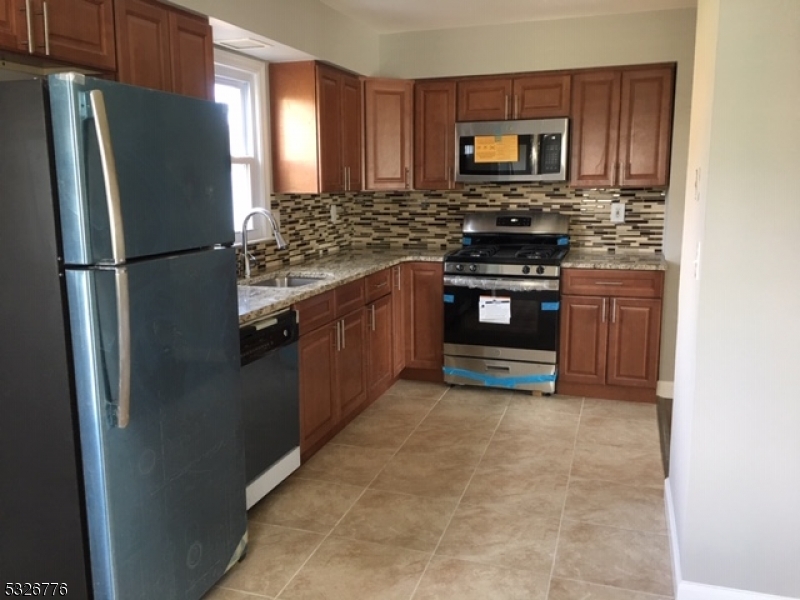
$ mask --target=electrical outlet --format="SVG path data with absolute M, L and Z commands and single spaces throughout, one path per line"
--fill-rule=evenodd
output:
M 611 222 L 616 223 L 625 223 L 625 205 L 619 202 L 615 202 L 611 204 L 611 214 L 610 218 Z

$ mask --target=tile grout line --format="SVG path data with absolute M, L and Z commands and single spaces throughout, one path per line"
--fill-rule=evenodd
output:
M 564 577 L 560 578 L 566 581 L 570 581 L 583 584 L 591 584 L 589 585 L 600 587 L 611 590 L 615 590 L 629 592 L 633 592 L 638 595 L 643 595 L 651 597 L 656 600 L 664 599 L 666 600 L 670 598 L 670 597 L 639 590 L 633 590 L 605 584 L 593 582 L 589 582 L 569 577 Z
M 440 545 L 446 534 L 459 507 L 460 507 L 464 497 L 491 443 L 494 438 L 499 427 L 508 410 L 509 404 L 505 405 L 503 412 L 494 429 L 479 460 L 477 461 L 472 473 L 453 510 L 427 563 L 414 589 L 408 599 L 413 600 L 418 590 L 420 585 L 432 562 Z
M 573 448 L 568 475 L 567 486 L 562 506 L 561 514 L 559 520 L 559 524 L 553 556 L 550 575 L 548 579 L 545 594 L 544 596 L 545 600 L 549 597 L 552 582 L 555 570 L 560 542 L 561 533 L 564 521 L 564 517 L 569 490 L 572 477 L 571 473 L 574 465 L 578 438 L 585 402 L 585 397 L 581 398 L 581 408 L 575 433 L 575 437 L 573 443 Z
M 306 565 L 313 557 L 322 545 L 329 539 L 336 528 L 347 515 L 370 488 L 372 484 L 384 470 L 386 466 L 396 455 L 419 426 L 430 413 L 433 409 L 446 394 L 451 389 L 447 387 L 431 406 L 426 413 L 424 418 L 418 423 L 374 477 L 365 485 L 363 489 L 350 506 L 335 523 L 330 530 L 317 545 L 311 553 L 284 585 L 275 597 L 277 600 L 289 586 Z

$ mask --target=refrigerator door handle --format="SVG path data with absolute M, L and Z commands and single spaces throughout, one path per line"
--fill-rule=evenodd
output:
M 112 251 L 113 260 L 115 265 L 123 264 L 126 259 L 124 233 L 121 209 L 121 203 L 116 165 L 111 140 L 110 130 L 103 93 L 99 90 L 91 90 L 89 94 L 98 142 L 103 173 L 108 211 Z
M 117 423 L 119 428 L 126 428 L 129 423 L 130 417 L 131 383 L 131 356 L 129 285 L 127 269 L 124 267 L 120 267 L 115 270 L 115 281 L 117 316 L 117 328 L 119 369 Z

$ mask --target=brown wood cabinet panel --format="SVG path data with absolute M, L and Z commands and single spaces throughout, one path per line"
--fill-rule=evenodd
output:
M 560 333 L 559 370 L 558 381 L 592 384 L 605 384 L 606 357 L 608 330 L 606 325 L 608 305 L 608 299 L 596 297 L 585 297 L 562 295 L 561 302 L 562 307 Z
M 545 74 L 513 78 L 513 101 L 514 118 L 523 119 L 566 117 L 570 117 L 571 95 L 571 78 L 570 74 L 552 75 Z
M 338 70 L 322 65 L 317 65 L 317 108 L 320 150 L 319 157 L 319 184 L 321 192 L 338 192 L 344 190 L 345 178 L 341 152 L 342 138 L 340 78 Z
M 364 277 L 359 279 L 335 288 L 334 292 L 335 302 L 335 316 L 340 317 L 364 306 L 366 302 L 365 287 Z
M 609 311 L 610 319 L 609 328 L 608 361 L 606 382 L 611 385 L 637 386 L 654 389 L 657 384 L 661 313 L 661 300 L 652 299 L 612 298 Z
M 42 43 L 47 33 L 50 57 L 72 64 L 112 71 L 116 69 L 114 18 L 114 8 L 111 0 L 71 0 L 53 1 L 33 0 L 34 34 L 37 39 L 40 26 Z M 36 49 L 41 53 L 48 52 L 46 47 Z M 48 7 L 45 15 L 44 4 Z
M 0 0 L 0 48 L 15 51 L 27 51 L 27 41 L 26 22 L 24 10 L 25 6 L 24 0 Z
M 359 410 L 367 400 L 367 354 L 365 345 L 366 341 L 366 310 L 362 307 L 339 320 L 341 331 L 340 345 L 335 359 L 336 377 L 337 405 L 339 409 L 340 418 L 346 418 Z
M 674 67 L 667 66 L 655 69 L 645 69 L 623 72 L 621 86 L 621 107 L 619 149 L 619 159 L 620 163 L 619 184 L 625 186 L 662 186 L 668 184 L 670 143 L 671 139 Z
M 446 81 L 418 81 L 415 86 L 414 144 L 414 186 L 418 189 L 450 189 L 454 188 L 455 132 L 456 84 L 454 80 Z
M 341 161 L 346 174 L 345 191 L 361 191 L 363 187 L 362 168 L 362 96 L 360 78 L 341 72 L 341 114 L 340 118 L 342 130 L 341 135 Z
M 660 271 L 612 270 L 586 269 L 563 269 L 562 274 L 562 293 L 568 295 L 598 295 L 625 297 L 661 298 L 663 294 L 664 273 Z
M 207 18 L 172 10 L 169 14 L 171 72 L 171 92 L 210 100 L 214 100 L 214 67 L 212 29 Z
M 366 303 L 371 303 L 381 297 L 391 293 L 392 289 L 392 269 L 384 269 L 365 277 L 366 299 Z
M 441 263 L 421 263 L 409 263 L 404 283 L 408 289 L 405 317 L 406 331 L 405 341 L 406 353 L 406 368 L 424 369 L 441 372 L 443 364 L 443 267 Z
M 599 71 L 575 74 L 572 79 L 572 114 L 570 180 L 571 185 L 578 187 L 597 186 L 611 186 L 616 184 L 617 151 L 618 145 L 621 74 L 617 71 Z
M 393 329 L 392 333 L 393 345 L 392 356 L 393 354 L 393 376 L 397 377 L 405 367 L 405 307 L 408 301 L 405 299 L 407 286 L 403 286 L 405 265 L 397 265 L 391 269 L 392 273 L 393 321 Z
M 115 14 L 117 38 L 118 80 L 122 82 L 168 92 L 172 85 L 172 73 L 170 51 L 170 37 L 168 12 L 165 7 L 151 2 L 140 0 L 116 0 Z
M 298 344 L 300 410 L 301 454 L 305 454 L 316 444 L 327 437 L 334 428 L 339 418 L 337 411 L 334 385 L 336 376 L 335 357 L 335 347 L 337 336 L 337 329 L 333 323 L 316 331 L 300 337 Z
M 306 334 L 332 321 L 336 316 L 336 309 L 334 295 L 334 291 L 332 290 L 298 302 L 294 307 L 298 314 L 299 331 L 301 336 Z
M 513 85 L 512 79 L 508 77 L 489 79 L 466 79 L 457 82 L 457 121 L 480 121 L 505 120 L 513 117 L 512 95 Z
M 394 316 L 392 295 L 385 295 L 367 306 L 368 325 L 367 332 L 368 390 L 368 402 L 372 402 L 387 390 L 391 384 L 394 376 L 393 357 L 393 326 Z
M 411 188 L 412 151 L 413 145 L 413 82 L 404 80 L 369 79 L 364 82 L 365 152 L 364 156 L 365 170 L 365 190 L 402 190 Z

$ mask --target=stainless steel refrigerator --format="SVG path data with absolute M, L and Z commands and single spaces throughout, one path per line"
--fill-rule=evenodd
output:
M 69 74 L 42 80 L 0 83 L 0 583 L 4 593 L 29 584 L 62 584 L 74 598 L 158 600 L 200 598 L 244 552 L 246 544 L 245 480 L 228 131 L 224 108 L 210 102 Z

